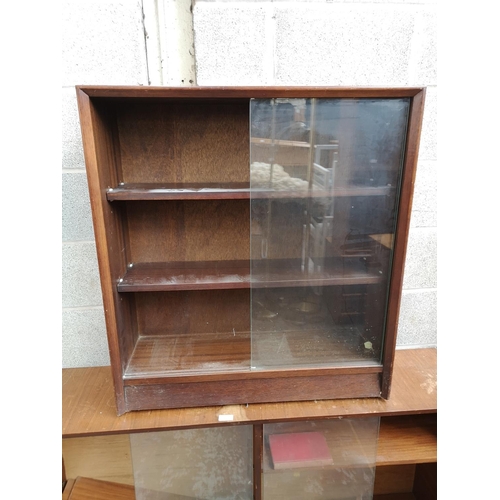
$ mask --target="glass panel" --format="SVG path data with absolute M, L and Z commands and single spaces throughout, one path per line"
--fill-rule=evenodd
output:
M 409 99 L 276 99 L 251 101 L 251 328 L 253 369 L 288 368 L 313 366 L 372 365 L 380 363 L 399 191 L 409 106 Z
M 380 418 L 342 419 L 264 425 L 263 500 L 285 499 L 290 500 L 302 500 L 306 498 L 312 500 L 334 499 L 355 500 L 367 500 L 372 498 L 373 492 L 378 434 Z
M 169 431 L 134 434 L 130 436 L 136 495 L 136 500 L 201 499 L 238 500 L 251 500 L 253 496 L 253 477 L 252 426 L 233 426 L 221 428 Z

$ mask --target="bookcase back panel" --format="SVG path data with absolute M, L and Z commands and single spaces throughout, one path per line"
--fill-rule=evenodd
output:
M 209 261 L 242 260 L 249 260 L 250 238 L 250 208 L 247 200 L 204 200 L 200 201 L 135 202 L 128 204 L 127 211 L 130 247 L 130 257 L 133 262 Z
M 124 103 L 117 108 L 117 123 L 121 161 L 121 181 L 127 183 L 195 183 L 249 182 L 249 100 L 234 99 L 229 101 L 213 100 L 154 101 L 146 103 L 134 101 Z
M 135 298 L 137 310 L 137 322 L 139 334 L 143 336 L 173 334 L 180 335 L 187 333 L 204 334 L 229 332 L 233 333 L 246 332 L 250 331 L 250 318 L 249 309 L 250 299 L 249 290 L 213 290 L 191 291 L 137 293 Z

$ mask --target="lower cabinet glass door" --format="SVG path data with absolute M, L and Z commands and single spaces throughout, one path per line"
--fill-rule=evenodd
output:
M 262 473 L 262 499 L 267 500 L 341 500 L 372 500 L 375 474 L 376 455 L 380 418 L 342 419 L 272 424 L 264 425 L 264 443 Z
M 256 434 L 252 425 L 232 425 L 225 427 L 130 434 L 131 453 L 133 466 L 136 500 L 366 500 L 372 499 L 373 493 L 380 417 L 363 417 L 266 424 Z
M 216 428 L 168 431 L 134 434 L 130 436 L 131 448 L 136 494 L 136 500 L 190 500 L 201 499 L 234 500 L 251 500 L 253 496 L 253 466 L 252 425 Z

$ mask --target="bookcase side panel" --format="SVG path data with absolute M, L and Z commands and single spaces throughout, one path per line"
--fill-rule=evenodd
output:
M 401 183 L 394 241 L 394 252 L 391 277 L 389 288 L 389 300 L 386 317 L 386 337 L 384 343 L 384 349 L 382 361 L 384 366 L 384 371 L 382 375 L 382 397 L 386 398 L 390 397 L 390 391 L 396 343 L 399 314 L 403 282 L 403 277 L 410 223 L 413 196 L 424 107 L 425 97 L 425 89 L 422 90 L 412 98 L 410 106 L 406 143 L 403 162 L 404 166 Z
M 106 101 L 94 102 L 78 89 L 78 97 L 80 117 L 95 236 L 109 347 L 118 408 L 118 412 L 123 412 L 123 391 L 122 374 L 134 347 L 135 343 L 131 326 L 131 312 L 129 300 L 122 297 L 116 292 L 116 283 L 125 270 L 127 264 L 126 247 L 122 214 L 106 201 L 106 190 L 116 183 L 117 171 L 119 159 L 116 155 L 114 124 L 114 113 Z

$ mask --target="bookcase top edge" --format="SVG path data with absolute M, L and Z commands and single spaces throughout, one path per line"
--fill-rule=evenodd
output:
M 397 98 L 404 97 L 412 97 L 424 91 L 424 87 L 330 87 L 278 86 L 269 87 L 259 86 L 250 87 L 230 86 L 204 87 L 169 87 L 147 86 L 109 86 L 101 85 L 97 86 L 77 85 L 76 89 L 86 94 L 90 97 L 111 98 L 248 98 L 296 98 L 379 97 Z

